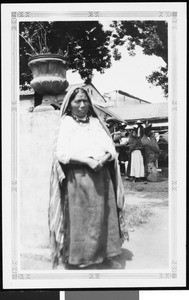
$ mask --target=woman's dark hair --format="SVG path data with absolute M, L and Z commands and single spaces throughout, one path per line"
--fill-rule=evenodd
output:
M 144 132 L 147 136 L 150 132 L 151 134 L 151 127 L 146 127 L 148 128 L 144 128 Z
M 136 128 L 134 128 L 133 127 L 132 132 L 136 132 L 137 134 L 138 129 Z
M 76 96 L 80 91 L 84 93 L 86 96 L 89 102 L 90 106 L 89 105 L 89 110 L 88 114 L 89 116 L 91 115 L 96 117 L 96 115 L 93 109 L 91 103 L 92 105 L 92 103 L 87 91 L 83 88 L 79 87 L 75 89 L 71 95 L 69 100 L 68 107 L 68 111 L 67 109 L 68 114 L 72 114 L 71 113 L 70 105 L 72 101 L 73 101 Z

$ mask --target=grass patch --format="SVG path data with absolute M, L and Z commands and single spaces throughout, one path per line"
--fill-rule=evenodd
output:
M 150 205 L 145 204 L 139 205 L 132 205 L 126 204 L 123 212 L 123 216 L 126 227 L 129 228 L 136 227 L 149 222 L 151 217 L 152 213 L 150 206 Z

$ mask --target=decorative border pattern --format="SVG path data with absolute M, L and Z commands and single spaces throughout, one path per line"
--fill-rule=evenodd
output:
M 12 31 L 11 32 L 11 43 L 12 41 L 11 48 L 12 52 L 11 59 L 12 72 L 11 85 L 12 86 L 11 93 L 11 222 L 11 226 L 12 236 L 11 240 L 12 244 L 11 250 L 12 256 L 12 278 L 15 279 L 17 278 L 18 268 L 18 244 L 17 246 L 18 239 L 17 216 L 18 218 L 17 211 L 17 87 L 17 80 L 18 76 L 17 63 L 17 20 L 16 16 L 17 16 L 16 12 L 12 12 L 11 27 Z
M 174 182 L 172 179 L 172 191 L 177 191 L 177 181 L 175 180 Z
M 19 11 L 17 12 L 12 12 L 11 14 L 12 18 L 25 18 L 46 17 L 58 16 L 77 17 L 90 17 L 94 18 L 98 17 L 102 18 L 107 17 L 119 18 L 122 17 L 126 18 L 127 17 L 135 17 L 133 18 L 142 17 L 146 18 L 150 17 L 154 17 L 167 18 L 173 17 L 172 21 L 175 26 L 176 26 L 177 22 L 177 13 L 175 10 L 174 12 L 170 11 L 115 11 L 117 12 L 109 11 L 74 11 L 70 12 L 66 11 L 55 12 L 32 11 Z M 176 29 L 177 27 L 175 27 L 175 28 L 172 29 Z
M 99 13 L 100 15 L 99 11 L 94 11 L 96 12 L 90 11 L 88 15 L 90 17 L 99 17 Z
M 177 247 L 173 245 L 177 245 L 177 233 L 176 235 L 177 227 L 177 171 L 177 147 L 174 146 L 177 145 L 177 87 L 177 43 L 177 12 L 172 12 L 172 41 L 171 39 L 172 54 L 170 59 L 171 63 L 171 76 L 172 84 L 170 85 L 172 90 L 170 90 L 172 97 L 171 95 L 172 100 L 171 105 L 172 107 L 170 115 L 171 122 L 170 143 L 170 148 L 175 150 L 171 154 L 171 159 L 170 164 L 172 189 L 171 194 L 171 214 L 172 218 L 171 219 L 171 238 L 172 260 L 172 266 L 173 278 L 177 278 Z
M 177 258 L 175 246 L 176 244 L 176 219 L 172 223 L 172 237 L 173 237 L 171 246 L 173 249 L 171 272 L 167 273 L 140 273 L 136 274 L 130 273 L 109 273 L 111 274 L 103 273 L 86 273 L 74 274 L 52 273 L 18 273 L 18 259 L 17 230 L 18 232 L 17 223 L 17 168 L 16 164 L 17 154 L 17 98 L 17 75 L 18 77 L 17 62 L 18 58 L 17 51 L 17 35 L 18 21 L 24 18 L 30 19 L 36 17 L 42 17 L 63 16 L 75 18 L 84 17 L 95 18 L 110 17 L 114 18 L 127 17 L 135 17 L 133 18 L 142 17 L 157 17 L 162 18 L 165 20 L 172 17 L 172 30 L 174 34 L 172 44 L 174 45 L 176 37 L 177 21 L 177 12 L 167 11 L 137 11 L 139 12 L 125 11 L 111 12 L 101 11 L 61 12 L 37 12 L 20 11 L 11 13 L 12 47 L 12 76 L 11 80 L 12 86 L 11 116 L 12 124 L 11 136 L 12 140 L 12 153 L 11 157 L 12 165 L 11 187 L 12 197 L 11 196 L 12 209 L 12 279 L 16 280 L 35 279 L 60 279 L 64 278 L 91 279 L 95 280 L 111 278 L 121 279 L 164 279 L 177 278 Z M 172 208 L 172 215 L 176 218 L 177 184 L 176 171 L 176 156 L 175 149 L 174 154 L 174 158 L 172 166 L 172 170 L 174 175 L 172 179 L 172 192 L 174 196 Z M 172 114 L 170 117 L 174 124 L 174 130 L 176 125 L 177 111 L 176 88 L 176 84 L 173 84 Z M 176 81 L 175 51 L 172 56 L 172 63 L 174 67 L 173 74 L 173 80 Z M 175 142 L 175 132 L 174 134 L 174 144 Z
M 177 261 L 173 260 L 172 261 L 172 273 L 160 273 L 159 275 L 160 277 L 158 278 L 163 279 L 169 279 L 171 278 L 176 279 L 177 277 Z
M 177 12 L 172 12 L 172 18 L 173 16 L 172 21 L 172 30 L 178 29 L 177 28 Z
M 17 279 L 18 269 L 18 262 L 16 261 L 12 261 L 12 279 Z

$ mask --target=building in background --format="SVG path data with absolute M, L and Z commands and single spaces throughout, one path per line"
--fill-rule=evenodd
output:
M 119 90 L 115 90 L 111 92 L 104 93 L 104 97 L 107 102 L 112 104 L 114 106 L 133 105 L 136 104 L 142 104 L 151 103 L 147 101 L 131 95 L 123 91 Z
M 55 110 L 60 109 L 63 100 L 66 94 L 71 88 L 75 87 L 82 87 L 86 89 L 101 118 L 105 121 L 108 117 L 112 117 L 116 119 L 121 122 L 126 121 L 128 125 L 127 128 L 132 127 L 138 119 L 143 123 L 148 122 L 146 121 L 153 123 L 153 127 L 158 128 L 161 130 L 168 129 L 168 102 L 155 103 L 153 104 L 149 102 L 131 95 L 127 93 L 120 90 L 116 90 L 102 95 L 95 86 L 91 83 L 87 84 L 83 83 L 78 83 L 80 84 L 69 85 L 63 94 L 57 96 L 49 95 L 44 95 L 43 98 L 42 104 L 36 107 L 34 111 L 39 109 L 44 111 L 45 109 L 49 110 L 50 107 Z M 31 90 L 27 91 L 20 91 L 20 100 L 28 100 L 29 105 L 20 105 L 25 107 L 34 105 L 34 92 Z

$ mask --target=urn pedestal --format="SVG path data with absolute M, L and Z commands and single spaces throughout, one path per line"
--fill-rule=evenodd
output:
M 66 74 L 67 66 L 65 58 L 61 55 L 55 54 L 43 54 L 41 55 L 33 56 L 29 61 L 28 65 L 32 72 L 33 76 L 33 78 L 30 84 L 32 87 L 38 94 L 43 95 L 54 95 L 54 96 L 62 94 L 66 89 L 68 87 L 68 83 L 66 79 Z

